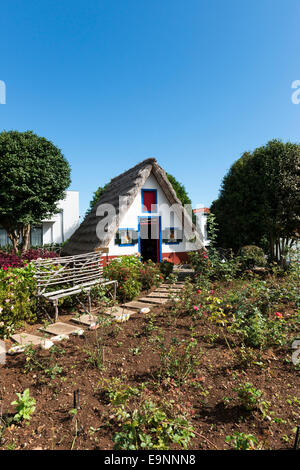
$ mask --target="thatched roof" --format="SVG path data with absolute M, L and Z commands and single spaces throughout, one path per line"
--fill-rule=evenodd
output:
M 63 255 L 72 255 L 91 252 L 98 248 L 106 247 L 114 236 L 124 216 L 147 179 L 152 172 L 165 194 L 170 204 L 178 204 L 180 208 L 176 210 L 179 220 L 185 220 L 185 228 L 187 224 L 192 237 L 196 236 L 199 248 L 203 246 L 202 242 L 192 223 L 192 220 L 183 207 L 166 175 L 165 171 L 159 166 L 154 158 L 149 158 L 111 180 L 106 189 L 90 212 L 85 218 L 79 227 L 70 238 L 63 248 Z M 107 214 L 101 215 L 97 215 L 97 209 L 106 204 L 111 204 L 115 209 L 115 214 L 108 219 L 107 231 L 99 238 L 96 232 L 97 225 L 102 221 Z M 122 197 L 122 204 L 119 208 L 119 198 Z

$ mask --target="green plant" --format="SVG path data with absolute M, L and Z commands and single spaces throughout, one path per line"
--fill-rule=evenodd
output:
M 19 422 L 22 420 L 27 420 L 28 422 L 31 418 L 31 416 L 35 410 L 35 408 L 36 400 L 32 397 L 30 397 L 30 393 L 28 388 L 22 393 L 18 393 L 15 395 L 19 398 L 10 404 L 16 406 L 16 410 L 17 412 L 14 416 L 14 421 Z
M 267 262 L 263 249 L 257 246 L 253 245 L 249 245 L 242 247 L 240 250 L 240 257 L 243 269 L 251 269 L 255 267 L 262 267 L 266 266 Z
M 238 397 L 242 405 L 247 411 L 251 411 L 258 407 L 262 394 L 261 390 L 255 388 L 252 383 L 248 382 L 243 383 L 239 384 L 239 386 L 233 389 L 238 395 Z
M 233 446 L 235 450 L 254 450 L 258 444 L 258 440 L 251 434 L 242 433 L 238 432 L 236 432 L 231 435 L 226 436 L 225 442 L 229 443 L 233 442 Z
M 174 265 L 173 263 L 167 260 L 163 260 L 159 265 L 160 270 L 164 277 L 167 278 L 168 278 L 173 271 Z
M 166 345 L 164 340 L 158 342 L 159 355 L 160 359 L 160 365 L 158 373 L 159 378 L 162 380 L 166 378 L 172 378 L 181 385 L 186 378 L 189 375 L 195 371 L 195 367 L 199 364 L 199 360 L 202 354 L 202 352 L 197 349 L 197 340 L 193 337 L 188 341 L 183 340 L 179 341 L 174 336 L 170 345 Z
M 167 411 L 159 406 L 153 400 L 148 400 L 143 402 L 140 406 L 132 411 L 126 409 L 123 404 L 116 412 L 116 418 L 122 430 L 114 435 L 115 449 L 128 450 L 150 449 L 161 450 L 169 450 L 171 442 L 185 449 L 187 449 L 189 443 L 194 434 L 193 428 L 191 424 L 185 416 L 178 416 L 174 417 L 167 413 Z

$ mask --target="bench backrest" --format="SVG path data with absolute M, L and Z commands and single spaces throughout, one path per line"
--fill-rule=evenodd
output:
M 41 295 L 52 290 L 56 285 L 62 288 L 68 288 L 90 282 L 100 280 L 103 274 L 103 266 L 101 258 L 103 253 L 100 251 L 80 255 L 43 259 L 37 259 L 35 262 L 38 295 Z

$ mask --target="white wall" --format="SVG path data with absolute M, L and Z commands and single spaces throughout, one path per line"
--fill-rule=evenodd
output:
M 168 227 L 173 226 L 177 228 L 181 228 L 181 224 L 175 213 L 174 216 L 174 221 L 170 220 L 170 205 L 164 193 L 153 174 L 151 174 L 143 185 L 142 189 L 157 189 L 157 208 L 158 212 L 149 214 L 142 212 L 142 206 L 141 189 L 135 199 L 122 220 L 120 222 L 119 228 L 128 228 L 138 230 L 138 217 L 141 216 L 145 217 L 150 216 L 161 216 L 161 229 L 163 230 Z M 115 256 L 133 254 L 138 253 L 138 244 L 131 246 L 120 246 L 115 243 L 115 235 L 108 245 L 109 251 L 109 256 Z M 162 253 L 183 252 L 191 251 L 195 248 L 193 244 L 183 239 L 182 243 L 169 245 L 162 243 Z
M 58 202 L 59 213 L 55 214 L 48 219 L 43 221 L 43 244 L 56 243 L 61 243 L 67 240 L 79 226 L 79 191 L 66 191 L 66 195 L 65 199 Z
M 203 241 L 205 246 L 209 245 L 209 241 L 207 237 L 207 214 L 203 212 L 196 212 L 195 214 L 197 218 L 197 223 L 199 226 L 199 231 L 201 231 L 200 233 L 203 237 Z

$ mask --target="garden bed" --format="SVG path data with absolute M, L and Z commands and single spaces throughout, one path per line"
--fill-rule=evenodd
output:
M 110 449 L 130 445 L 130 438 L 126 439 L 126 420 L 130 422 L 133 410 L 140 410 L 143 403 L 155 403 L 160 410 L 164 410 L 166 418 L 174 423 L 179 416 L 186 418 L 186 424 L 181 424 L 181 429 L 193 429 L 193 435 L 186 440 L 189 449 L 229 449 L 234 447 L 234 441 L 226 442 L 226 436 L 232 436 L 236 433 L 252 435 L 257 439 L 252 447 L 267 449 L 289 449 L 293 446 L 296 425 L 300 423 L 300 386 L 299 371 L 291 362 L 292 351 L 288 345 L 260 348 L 241 348 L 241 343 L 230 332 L 223 336 L 218 323 L 211 321 L 211 316 L 204 310 L 200 315 L 201 306 L 183 307 L 171 302 L 168 306 L 155 308 L 149 315 L 134 314 L 128 322 L 120 324 L 112 323 L 106 319 L 99 330 L 86 332 L 84 338 L 74 337 L 49 351 L 38 351 L 7 358 L 7 364 L 0 366 L 1 381 L 0 396 L 4 418 L 13 414 L 15 408 L 10 404 L 16 397 L 16 392 L 22 392 L 28 388 L 36 401 L 36 408 L 28 425 L 12 422 L 2 427 L 1 449 Z M 211 296 L 230 294 L 238 286 L 227 283 L 215 283 Z M 291 301 L 283 301 L 280 312 L 287 322 L 295 312 L 295 304 Z M 252 384 L 249 396 L 254 399 L 254 404 L 241 399 L 245 390 L 236 391 L 244 383 Z M 73 393 L 79 389 L 79 408 L 74 412 Z M 129 413 L 124 422 L 120 417 L 120 409 Z M 181 448 L 178 444 L 171 442 L 169 448 Z M 71 317 L 61 316 L 59 320 L 64 321 Z M 154 443 L 157 436 L 149 432 Z M 145 426 L 141 424 L 141 430 L 147 434 Z M 196 288 L 189 286 L 187 292 Z

